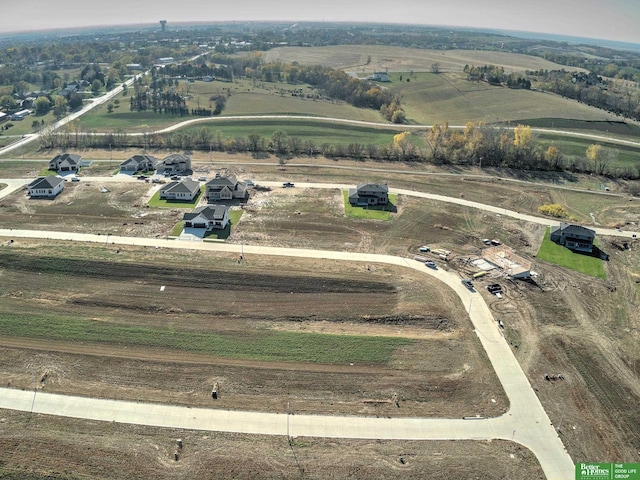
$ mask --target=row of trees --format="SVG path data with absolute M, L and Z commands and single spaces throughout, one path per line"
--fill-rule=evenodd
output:
M 469 81 L 484 81 L 493 85 L 505 85 L 511 88 L 531 89 L 531 82 L 526 78 L 511 73 L 507 74 L 502 66 L 490 65 L 479 66 L 471 65 L 473 66 L 465 65 L 462 72 L 466 73 Z
M 164 134 L 153 133 L 135 136 L 129 135 L 122 129 L 106 134 L 81 131 L 76 125 L 67 126 L 62 133 L 44 132 L 41 139 L 41 148 L 48 149 L 63 148 L 126 148 L 195 150 L 206 151 L 241 152 L 259 156 L 273 154 L 283 159 L 293 156 L 311 156 L 322 155 L 331 159 L 348 158 L 359 160 L 372 160 L 426 162 L 441 165 L 464 165 L 468 166 L 509 168 L 523 170 L 569 171 L 579 173 L 592 173 L 614 177 L 635 179 L 640 176 L 637 168 L 630 166 L 618 166 L 614 163 L 618 154 L 615 150 L 595 144 L 587 149 L 584 156 L 565 157 L 556 146 L 545 146 L 536 139 L 530 127 L 518 126 L 513 129 L 498 129 L 488 127 L 481 123 L 470 123 L 462 130 L 451 129 L 446 125 L 437 125 L 425 132 L 417 133 L 403 132 L 394 136 L 392 143 L 380 145 L 353 142 L 349 144 L 327 143 L 318 144 L 312 140 L 289 135 L 283 130 L 276 131 L 269 138 L 255 133 L 245 136 L 225 137 L 220 131 L 212 132 L 207 126 L 195 131 L 180 131 Z
M 548 91 L 610 112 L 617 115 L 640 120 L 640 93 L 637 88 L 625 87 L 618 87 L 614 82 L 608 81 L 594 74 L 578 74 L 567 72 L 563 70 L 540 70 L 527 72 L 531 76 L 536 77 L 538 88 L 543 91 Z

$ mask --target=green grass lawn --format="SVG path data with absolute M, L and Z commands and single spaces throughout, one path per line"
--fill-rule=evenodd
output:
M 344 124 L 337 124 L 321 120 L 295 119 L 258 119 L 236 120 L 220 118 L 220 119 L 185 127 L 182 131 L 196 134 L 206 127 L 212 135 L 216 135 L 219 131 L 224 139 L 233 139 L 237 137 L 247 137 L 252 134 L 257 134 L 268 140 L 276 130 L 283 130 L 291 137 L 297 137 L 304 141 L 309 140 L 320 146 L 324 143 L 347 145 L 357 143 L 363 144 L 388 145 L 392 143 L 394 135 L 401 132 L 403 128 L 384 129 Z
M 216 239 L 221 240 L 226 240 L 230 235 L 232 231 L 235 227 L 239 221 L 243 213 L 243 210 L 229 210 L 229 216 L 230 222 L 225 229 L 219 230 L 214 230 L 205 235 L 205 240 L 212 240 Z
M 391 220 L 391 213 L 396 210 L 397 195 L 389 194 L 389 205 L 384 205 L 365 207 L 357 207 L 350 204 L 348 200 L 348 192 L 346 189 L 343 193 L 345 211 L 345 215 L 348 217 L 365 219 L 386 220 Z
M 189 202 L 185 201 L 168 200 L 160 199 L 160 191 L 158 190 L 149 201 L 148 204 L 150 207 L 159 208 L 195 208 L 198 204 L 205 190 L 205 186 L 201 184 L 200 192 L 193 201 Z
M 119 325 L 73 317 L 29 315 L 1 312 L 0 317 L 0 330 L 5 336 L 103 344 L 112 344 L 156 348 L 166 348 L 213 355 L 230 358 L 249 359 L 264 361 L 282 361 L 333 364 L 359 363 L 382 364 L 389 362 L 396 348 L 409 344 L 411 340 L 392 337 L 343 335 L 260 330 L 256 331 L 234 331 L 219 333 L 184 331 L 173 328 L 160 328 Z
M 572 251 L 562 246 L 555 243 L 550 240 L 550 229 L 547 228 L 542 244 L 537 254 L 537 258 L 560 266 L 596 277 L 606 279 L 606 275 L 603 264 L 603 260 L 599 258 L 572 252 Z

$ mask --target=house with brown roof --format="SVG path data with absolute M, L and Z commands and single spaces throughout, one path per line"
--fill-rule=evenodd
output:
M 233 176 L 222 177 L 214 178 L 205 184 L 206 190 L 206 198 L 209 203 L 221 201 L 237 199 L 244 200 L 248 197 L 247 187 L 246 183 L 239 181 Z
M 225 205 L 208 205 L 206 206 L 197 207 L 194 211 L 183 215 L 183 220 L 184 228 L 204 229 L 204 231 L 210 231 L 216 229 L 225 229 L 229 223 L 229 207 Z
M 191 202 L 197 197 L 200 192 L 200 183 L 188 178 L 180 181 L 173 181 L 164 186 L 160 190 L 160 198 L 166 200 L 174 200 Z
M 54 199 L 64 188 L 64 179 L 59 177 L 50 175 L 50 176 L 39 177 L 32 182 L 27 186 L 28 194 L 31 198 L 47 198 Z

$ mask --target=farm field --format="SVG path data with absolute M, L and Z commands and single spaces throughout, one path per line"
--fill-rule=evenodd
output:
M 304 65 L 321 65 L 356 72 L 365 76 L 377 71 L 388 70 L 392 72 L 407 71 L 424 72 L 429 71 L 432 64 L 438 62 L 442 72 L 461 71 L 465 65 L 482 65 L 486 64 L 501 65 L 508 71 L 520 72 L 529 69 L 555 69 L 564 68 L 569 71 L 580 70 L 556 64 L 538 57 L 502 52 L 459 50 L 428 50 L 376 45 L 350 45 L 348 46 L 304 47 L 282 47 L 272 49 L 265 53 L 265 61 L 270 62 L 280 61 L 290 63 L 296 61 Z M 371 61 L 367 64 L 368 56 L 371 56 Z
M 279 269 L 277 259 L 249 258 L 239 264 L 234 256 L 172 251 L 16 241 L 3 252 L 2 265 L 4 294 L 0 298 L 3 328 L 0 343 L 4 352 L 0 365 L 4 381 L 18 388 L 32 388 L 46 371 L 46 391 L 196 406 L 212 406 L 210 392 L 215 381 L 223 385 L 216 407 L 260 411 L 280 411 L 284 402 L 290 402 L 293 411 L 310 413 L 456 417 L 479 412 L 493 416 L 506 411 L 506 398 L 469 323 L 465 311 L 452 292 L 421 274 L 375 265 L 368 266 L 298 259 L 288 262 L 286 272 Z M 390 400 L 395 392 L 400 396 L 400 408 Z

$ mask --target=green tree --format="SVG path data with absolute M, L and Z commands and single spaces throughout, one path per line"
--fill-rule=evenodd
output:
M 44 116 L 45 115 L 49 112 L 51 108 L 51 104 L 50 100 L 46 97 L 40 97 L 35 100 L 35 111 L 36 115 Z
M 0 108 L 2 108 L 6 110 L 13 110 L 17 108 L 17 103 L 15 99 L 10 95 L 4 95 L 0 97 Z
M 68 103 L 66 99 L 62 96 L 57 96 L 54 101 L 54 105 L 53 110 L 54 116 L 59 119 L 66 115 L 67 111 Z
M 274 152 L 277 156 L 283 157 L 287 155 L 289 146 L 288 137 L 287 133 L 282 130 L 278 130 L 273 133 L 271 138 L 271 142 L 272 148 Z
M 95 94 L 97 94 L 101 89 L 103 85 L 101 81 L 98 79 L 96 79 L 92 81 L 91 86 L 91 91 Z

